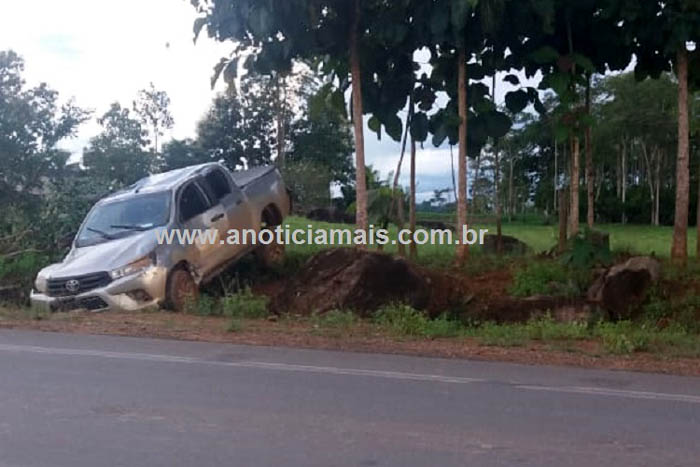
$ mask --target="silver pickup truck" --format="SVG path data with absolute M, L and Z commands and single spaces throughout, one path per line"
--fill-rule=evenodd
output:
M 254 251 L 265 264 L 279 261 L 284 252 L 284 244 L 257 245 L 252 242 L 233 244 L 224 240 L 230 230 L 252 229 L 256 232 L 279 225 L 291 209 L 289 196 L 278 169 L 270 166 L 232 173 L 219 163 L 208 163 L 150 176 L 101 200 L 91 209 L 80 227 L 69 252 L 62 262 L 48 266 L 39 272 L 30 298 L 33 306 L 51 311 L 76 309 L 99 310 L 137 310 L 155 306 L 163 306 L 179 311 L 191 300 L 196 300 L 200 285 L 212 279 L 243 255 Z M 164 242 L 162 234 L 177 231 L 217 231 L 220 240 L 212 242 Z

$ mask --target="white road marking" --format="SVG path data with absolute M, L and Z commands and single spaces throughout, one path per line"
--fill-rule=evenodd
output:
M 700 396 L 684 394 L 663 393 L 642 391 L 623 390 L 595 387 L 561 386 L 562 387 L 552 386 L 522 385 L 515 385 L 516 388 L 527 390 L 545 391 L 580 394 L 602 396 L 620 397 L 638 399 L 672 401 L 700 404 Z
M 51 348 L 45 347 L 20 345 L 0 344 L 0 351 L 13 352 L 36 353 L 54 355 L 64 355 L 133 360 L 174 363 L 200 364 L 241 368 L 249 368 L 282 371 L 303 372 L 342 375 L 375 377 L 402 380 L 423 381 L 462 384 L 467 384 L 486 381 L 481 379 L 431 374 L 410 373 L 402 372 L 334 367 L 251 361 L 229 362 L 160 354 L 155 354 L 120 352 L 104 351 L 84 349 Z
M 22 345 L 0 344 L 0 351 L 22 353 L 29 353 L 91 357 L 171 363 L 199 364 L 238 368 L 247 368 L 280 371 L 357 376 L 404 380 L 458 384 L 467 384 L 489 382 L 485 379 L 462 377 L 434 374 L 428 374 L 349 368 L 252 361 L 229 362 L 163 354 L 121 352 L 81 349 L 58 348 Z M 515 383 L 511 383 L 511 387 L 523 390 L 544 391 L 581 394 L 595 396 L 607 396 L 637 399 L 670 401 L 700 404 L 700 396 L 680 394 L 613 389 L 597 387 L 525 385 Z

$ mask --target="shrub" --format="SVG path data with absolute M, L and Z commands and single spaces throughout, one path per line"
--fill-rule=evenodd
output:
M 514 296 L 528 296 L 542 294 L 560 294 L 569 295 L 578 291 L 576 287 L 571 282 L 567 282 L 569 272 L 565 266 L 557 262 L 551 261 L 536 261 L 525 267 L 516 271 L 514 277 L 514 282 L 509 292 Z
M 419 336 L 425 335 L 429 319 L 425 314 L 405 304 L 391 304 L 383 307 L 378 310 L 375 315 L 375 322 L 381 326 L 386 328 L 392 332 L 400 335 Z
M 597 328 L 597 333 L 601 338 L 605 349 L 609 352 L 615 354 L 630 354 L 635 352 L 647 350 L 650 342 L 650 332 L 646 329 L 642 327 L 636 326 L 630 321 L 621 321 L 616 323 L 600 323 Z
M 222 313 L 221 308 L 216 299 L 208 295 L 201 295 L 198 300 L 188 300 L 185 306 L 185 312 L 191 314 L 202 316 L 220 316 Z
M 324 328 L 328 328 L 346 330 L 356 324 L 358 320 L 357 316 L 352 311 L 332 310 L 322 314 L 314 313 L 312 316 L 312 323 L 316 326 Z
M 253 319 L 265 318 L 268 314 L 268 298 L 264 296 L 254 295 L 249 287 L 247 287 L 236 293 L 230 294 L 221 299 L 221 305 L 222 313 L 232 318 Z
M 442 315 L 435 319 L 430 319 L 425 313 L 404 304 L 393 304 L 382 307 L 375 313 L 375 322 L 382 327 L 397 335 L 416 336 L 431 338 L 454 337 L 462 334 L 463 328 L 458 321 L 449 319 L 447 315 Z
M 548 314 L 543 317 L 530 319 L 525 325 L 525 331 L 529 338 L 535 340 L 576 340 L 583 339 L 589 336 L 588 328 L 586 323 L 573 322 L 569 323 L 564 323 L 553 321 L 555 320 Z

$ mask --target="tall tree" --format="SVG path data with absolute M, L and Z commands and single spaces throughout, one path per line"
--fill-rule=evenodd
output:
M 159 137 L 163 136 L 166 129 L 171 129 L 174 125 L 174 119 L 169 109 L 170 103 L 170 99 L 168 95 L 165 91 L 157 90 L 152 82 L 151 82 L 148 88 L 140 90 L 136 99 L 133 103 L 133 109 L 140 118 L 143 125 L 147 125 L 153 138 L 153 153 L 159 155 Z
M 115 102 L 105 114 L 98 119 L 98 123 L 102 126 L 102 132 L 91 139 L 83 154 L 83 163 L 90 174 L 98 178 L 102 178 L 119 186 L 128 185 L 147 175 L 152 164 L 151 156 L 145 149 L 147 144 L 146 135 L 139 119 L 132 117 L 129 108 L 122 108 L 120 104 Z
M 354 0 L 351 14 L 352 18 L 349 34 L 350 66 L 352 91 L 352 109 L 356 157 L 356 223 L 361 230 L 368 230 L 367 193 L 367 188 L 365 178 L 365 158 L 364 147 L 362 89 L 361 68 L 359 47 L 360 25 L 362 11 L 360 0 Z
M 457 216 L 457 229 L 458 235 L 461 239 L 461 233 L 467 224 L 467 127 L 467 86 L 466 55 L 464 47 L 460 47 L 458 52 L 457 61 L 457 69 L 458 80 L 457 84 L 458 104 L 458 110 L 460 121 L 459 126 L 458 173 Z M 468 246 L 465 242 L 461 242 L 457 245 L 456 260 L 457 265 L 463 265 L 466 259 L 468 252 Z
M 700 29 L 700 4 L 695 0 L 651 0 L 647 2 L 637 2 L 633 0 L 607 0 L 606 7 L 619 22 L 626 35 L 627 42 L 633 45 L 636 58 L 635 73 L 640 80 L 647 76 L 658 77 L 662 72 L 674 69 L 678 80 L 677 107 L 678 134 L 676 164 L 676 189 L 674 219 L 674 230 L 671 249 L 671 258 L 676 264 L 685 265 L 687 261 L 687 232 L 689 209 L 689 146 L 688 95 L 689 81 L 696 85 L 700 78 L 697 71 L 691 75 L 689 63 L 699 63 L 697 46 L 692 53 L 687 49 L 690 41 L 697 41 L 697 33 Z
M 312 0 L 292 0 L 283 2 L 219 0 L 213 3 L 207 0 L 193 0 L 193 4 L 202 15 L 194 23 L 195 37 L 206 24 L 209 35 L 219 40 L 232 39 L 235 43 L 232 55 L 223 59 L 215 68 L 215 78 L 222 73 L 229 79 L 236 75 L 238 59 L 247 56 L 245 67 L 267 74 L 288 72 L 294 60 L 319 59 L 321 71 L 339 85 L 336 92 L 340 97 L 348 87 L 353 89 L 351 111 L 355 132 L 357 211 L 358 227 L 367 228 L 367 201 L 364 160 L 363 113 L 371 113 L 377 117 L 380 124 L 386 125 L 387 133 L 394 139 L 400 138 L 401 123 L 396 114 L 405 103 L 407 85 L 399 78 L 406 75 L 406 59 L 399 63 L 392 56 L 393 45 L 405 37 L 406 29 L 385 40 L 382 21 L 386 19 L 387 11 L 396 14 L 397 6 L 380 1 Z M 394 79 L 381 81 L 391 73 Z M 406 20 L 399 14 L 400 21 Z
M 64 170 L 69 154 L 58 148 L 58 143 L 75 135 L 79 125 L 88 119 L 89 113 L 75 105 L 72 100 L 60 105 L 58 93 L 43 83 L 35 87 L 28 88 L 22 75 L 24 70 L 24 60 L 13 51 L 0 51 L 0 204 L 6 206 L 12 202 L 21 202 L 29 199 L 33 191 L 40 191 L 44 182 L 55 178 Z
M 251 73 L 241 77 L 239 89 L 232 85 L 223 93 L 215 97 L 209 110 L 198 124 L 197 129 L 198 143 L 209 156 L 210 160 L 223 160 L 231 168 L 262 165 L 271 163 L 277 143 L 275 132 L 276 87 L 272 79 L 267 76 Z

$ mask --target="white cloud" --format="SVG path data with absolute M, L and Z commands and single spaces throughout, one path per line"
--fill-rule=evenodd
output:
M 177 137 L 193 136 L 196 122 L 206 110 L 213 96 L 210 86 L 210 78 L 214 64 L 231 49 L 229 45 L 215 42 L 202 35 L 195 47 L 193 43 L 192 25 L 196 12 L 186 0 L 123 0 L 116 2 L 85 0 L 37 0 L 16 2 L 3 6 L 3 13 L 0 17 L 0 50 L 13 49 L 24 57 L 26 63 L 25 76 L 30 85 L 45 82 L 58 91 L 64 100 L 74 95 L 78 104 L 95 110 L 98 116 L 115 100 L 129 107 L 138 90 L 148 86 L 150 81 L 170 95 L 176 124 L 168 136 Z M 63 145 L 77 151 L 100 129 L 93 121 L 82 127 L 78 139 Z
M 111 102 L 119 101 L 125 106 L 130 106 L 139 89 L 146 88 L 151 81 L 171 97 L 175 126 L 165 137 L 194 137 L 196 124 L 208 107 L 214 95 L 209 85 L 213 66 L 232 49 L 230 44 L 214 42 L 203 33 L 194 46 L 192 27 L 196 13 L 187 0 L 122 0 L 115 2 L 96 0 L 33 0 L 7 2 L 0 17 L 0 50 L 13 49 L 24 57 L 26 64 L 25 77 L 31 85 L 46 82 L 60 93 L 62 100 L 75 96 L 78 105 L 95 110 L 96 116 L 104 113 Z M 427 141 L 424 149 L 419 149 L 417 160 L 420 188 L 425 191 L 451 186 L 451 175 L 449 149 L 445 147 L 436 149 Z M 385 177 L 395 169 L 401 145 L 385 136 L 381 142 L 365 126 L 366 158 Z M 78 155 L 89 139 L 100 131 L 95 119 L 81 127 L 78 138 L 61 144 Z M 421 71 L 429 72 L 427 51 L 416 52 L 416 60 L 422 64 Z M 513 87 L 505 83 L 498 85 L 498 100 L 502 103 L 504 93 Z M 408 185 L 408 157 L 406 157 L 401 184 Z M 445 105 L 442 96 L 437 103 Z M 490 80 L 483 81 L 490 86 Z

